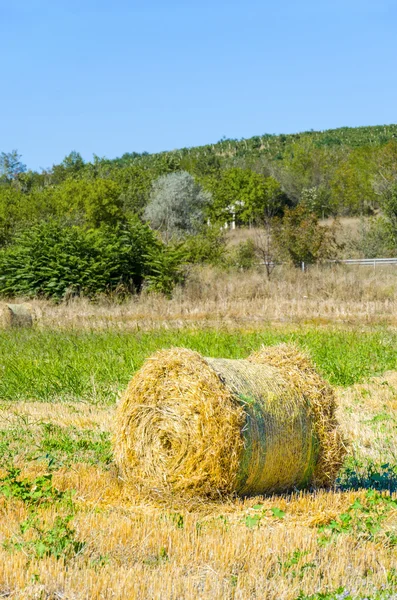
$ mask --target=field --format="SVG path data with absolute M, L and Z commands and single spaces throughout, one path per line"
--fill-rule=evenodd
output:
M 236 329 L 224 325 L 128 331 L 120 327 L 66 328 L 60 319 L 57 326 L 0 332 L 1 373 L 0 388 L 0 546 L 0 597 L 28 599 L 226 599 L 391 598 L 397 591 L 397 505 L 392 494 L 397 488 L 396 431 L 397 409 L 397 331 L 383 324 L 361 327 L 339 324 L 272 324 Z M 333 491 L 296 492 L 290 495 L 241 499 L 225 503 L 157 505 L 137 501 L 119 478 L 112 462 L 111 440 L 115 403 L 133 372 L 158 348 L 183 345 L 212 356 L 245 357 L 252 349 L 290 339 L 308 350 L 325 378 L 337 387 L 340 423 L 350 442 L 349 455 Z

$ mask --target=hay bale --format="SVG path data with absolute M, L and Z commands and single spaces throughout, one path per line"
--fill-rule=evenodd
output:
M 305 374 L 299 384 L 283 369 L 270 364 L 263 364 L 262 355 L 254 355 L 248 360 L 236 360 L 205 358 L 191 350 L 175 348 L 158 352 L 146 361 L 132 379 L 117 409 L 114 443 L 114 456 L 123 477 L 139 491 L 149 490 L 186 496 L 218 497 L 229 494 L 251 495 L 284 491 L 309 486 L 313 481 L 319 458 L 328 454 L 321 447 L 325 440 L 317 433 L 322 429 L 315 423 L 321 410 L 311 407 L 312 382 L 304 389 Z M 324 404 L 324 414 L 329 410 Z
M 0 322 L 1 326 L 6 328 L 11 327 L 31 327 L 33 324 L 33 310 L 30 304 L 24 303 L 19 304 L 5 304 L 1 306 L 0 311 Z

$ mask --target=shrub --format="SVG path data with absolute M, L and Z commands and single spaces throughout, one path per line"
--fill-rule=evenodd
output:
M 209 264 L 218 265 L 223 261 L 226 251 L 226 232 L 215 226 L 213 227 L 204 227 L 198 234 L 187 236 L 183 245 L 184 255 L 186 262 L 194 264 Z
M 274 240 L 279 249 L 281 255 L 283 255 L 298 268 L 302 263 L 309 264 L 313 264 L 320 260 L 331 257 L 335 254 L 337 247 L 334 228 L 323 226 L 319 224 L 317 216 L 309 210 L 307 206 L 303 205 L 299 205 L 293 209 L 286 209 L 283 218 L 277 222 L 274 231 Z
M 395 252 L 395 241 L 392 228 L 388 220 L 383 217 L 372 217 L 372 218 L 361 221 L 357 239 L 350 243 L 350 249 L 354 252 L 365 258 L 373 258 L 393 256 Z
M 148 226 L 143 224 L 137 219 L 131 219 L 128 224 L 114 228 L 103 226 L 98 229 L 87 230 L 77 226 L 68 226 L 57 221 L 37 224 L 17 236 L 13 244 L 0 251 L 0 294 L 4 296 L 40 296 L 60 300 L 70 293 L 93 297 L 100 293 L 106 293 L 119 290 L 130 292 L 139 290 L 149 269 L 146 257 L 150 248 L 159 248 L 159 243 Z

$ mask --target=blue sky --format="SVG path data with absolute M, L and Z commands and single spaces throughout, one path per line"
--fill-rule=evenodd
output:
M 90 0 L 20 0 L 16 2 L 0 0 L 1 91 L 0 96 L 0 152 L 17 148 L 30 168 L 45 168 L 60 161 L 72 150 L 78 150 L 87 161 L 94 154 L 109 157 L 121 156 L 124 152 L 158 151 L 215 142 L 223 136 L 237 138 L 267 133 L 286 133 L 343 126 L 371 125 L 397 122 L 397 0 L 280 0 L 274 3 L 263 0 L 164 1 Z

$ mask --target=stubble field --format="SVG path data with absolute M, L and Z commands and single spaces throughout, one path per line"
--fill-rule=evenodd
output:
M 355 598 L 397 598 L 397 333 L 392 322 L 380 317 L 363 321 L 319 318 L 276 320 L 267 324 L 254 319 L 249 323 L 189 319 L 165 327 L 158 311 L 142 327 L 128 319 L 123 327 L 122 309 L 80 307 L 80 320 L 76 306 L 53 308 L 40 304 L 43 314 L 32 330 L 0 330 L 0 598 L 35 599 L 159 599 L 163 600 L 224 599 L 283 599 L 287 600 Z M 113 463 L 111 440 L 116 402 L 131 376 L 151 353 L 160 348 L 183 345 L 209 356 L 244 357 L 263 344 L 272 344 L 291 340 L 309 352 L 323 376 L 337 388 L 339 422 L 349 442 L 348 456 L 332 491 L 312 490 L 279 496 L 237 499 L 222 503 L 160 504 L 136 498 L 120 478 Z

